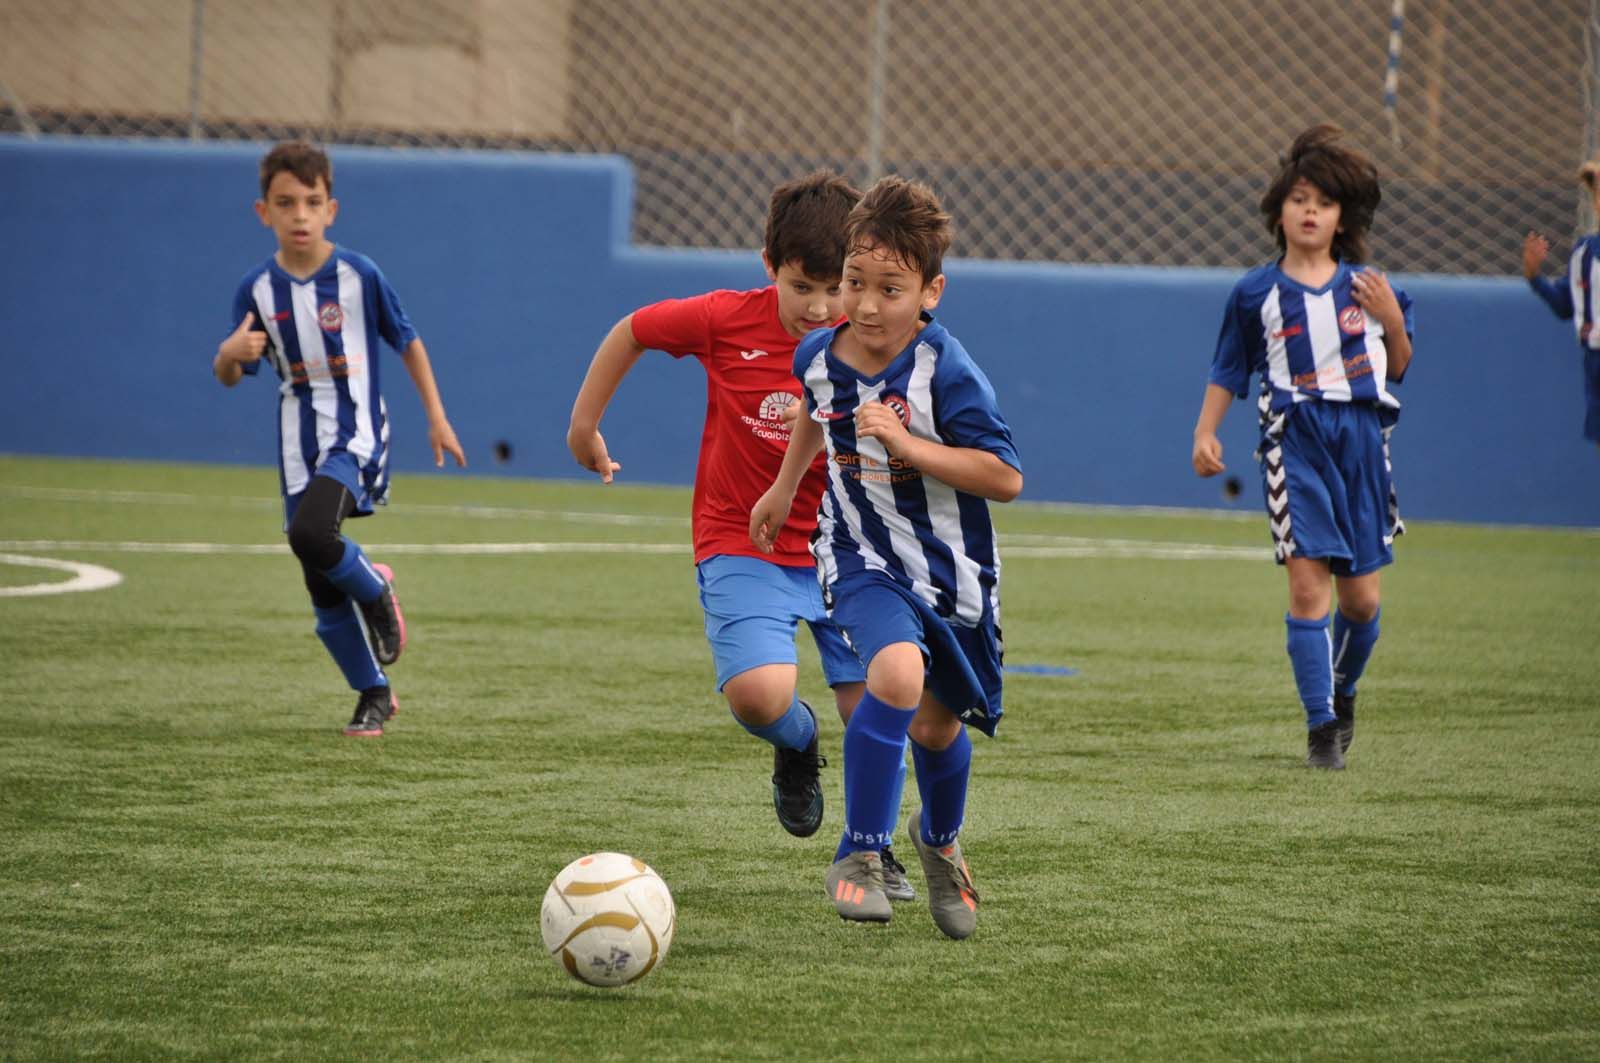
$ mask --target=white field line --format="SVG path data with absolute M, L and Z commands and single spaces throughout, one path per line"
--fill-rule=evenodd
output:
M 68 572 L 73 578 L 63 581 L 18 586 L 0 587 L 0 597 L 19 597 L 69 593 L 104 589 L 118 585 L 123 577 L 118 572 L 101 566 L 77 562 L 0 553 L 0 564 L 43 568 Z
M 215 496 L 180 493 L 78 489 L 0 485 L 0 494 L 51 501 L 154 505 L 188 505 L 282 511 L 282 500 L 257 496 Z M 408 514 L 488 519 L 554 520 L 562 522 L 623 525 L 689 527 L 689 519 L 684 516 L 627 514 L 573 511 L 558 511 L 517 507 L 404 503 L 401 508 Z

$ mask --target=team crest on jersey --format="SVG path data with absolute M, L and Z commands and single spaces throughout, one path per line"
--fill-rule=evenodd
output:
M 1365 331 L 1365 316 L 1361 307 L 1357 305 L 1351 305 L 1340 311 L 1338 318 L 1341 330 L 1348 334 L 1355 335 L 1360 334 Z
M 320 326 L 324 331 L 337 332 L 342 328 L 343 318 L 341 306 L 338 302 L 330 301 L 320 305 L 318 312 L 318 318 Z
M 909 427 L 911 413 L 909 404 L 905 397 L 895 393 L 885 393 L 880 398 L 881 403 L 894 412 L 904 426 Z
M 759 417 L 766 421 L 781 421 L 783 412 L 786 408 L 799 400 L 795 395 L 785 391 L 778 391 L 770 394 L 763 399 L 759 407 Z

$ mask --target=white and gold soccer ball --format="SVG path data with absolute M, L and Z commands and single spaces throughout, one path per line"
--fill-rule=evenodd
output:
M 541 929 L 545 948 L 571 976 L 591 985 L 607 987 L 629 984 L 643 978 L 665 958 L 675 931 L 675 903 L 665 883 L 651 867 L 633 856 L 602 851 L 579 858 L 560 871 L 547 890 L 541 907 Z

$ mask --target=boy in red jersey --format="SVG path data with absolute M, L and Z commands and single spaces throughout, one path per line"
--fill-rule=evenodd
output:
M 790 435 L 783 413 L 802 393 L 791 371 L 796 342 L 811 330 L 833 324 L 842 314 L 843 223 L 861 194 L 838 175 L 820 171 L 778 186 L 769 202 L 762 258 L 772 286 L 746 291 L 720 290 L 645 306 L 622 318 L 599 345 L 574 404 L 567 442 L 577 462 L 609 484 L 621 465 L 613 460 L 599 431 L 600 419 L 623 378 L 647 348 L 699 359 L 708 375 L 707 408 L 693 496 L 694 556 L 707 636 L 712 646 L 718 685 L 739 725 L 774 746 L 773 800 L 781 826 L 796 837 L 810 836 L 821 826 L 823 810 L 816 716 L 797 695 L 796 630 L 800 620 L 808 622 L 841 718 L 847 720 L 864 689 L 864 667 L 826 615 L 809 546 L 826 477 L 820 454 L 798 490 L 791 514 L 768 555 L 756 550 L 748 535 L 748 513 L 778 473 Z M 915 897 L 901 870 L 894 885 L 899 900 Z M 900 867 L 886 849 L 885 869 Z

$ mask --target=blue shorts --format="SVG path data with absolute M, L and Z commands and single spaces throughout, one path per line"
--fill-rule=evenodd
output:
M 766 664 L 798 664 L 795 642 L 798 621 L 807 621 L 818 650 L 825 679 L 830 687 L 865 680 L 864 666 L 826 613 L 814 568 L 810 566 L 785 566 L 751 557 L 718 554 L 701 562 L 696 570 L 706 634 L 712 648 L 719 692 L 733 676 Z
M 1585 439 L 1592 442 L 1600 443 L 1600 351 L 1586 350 L 1584 356 L 1586 411 L 1584 430 Z
M 884 573 L 870 571 L 839 579 L 831 588 L 833 617 L 863 661 L 869 662 L 884 647 L 906 641 L 920 646 L 926 666 L 926 688 L 957 717 L 992 737 L 1003 713 L 1002 696 L 1003 644 L 999 627 L 990 621 L 973 628 L 951 625 L 915 594 Z
M 1379 410 L 1373 404 L 1309 401 L 1295 404 L 1270 425 L 1262 440 L 1261 461 L 1263 487 L 1277 560 L 1281 565 L 1291 556 L 1326 560 L 1333 574 L 1340 576 L 1363 576 L 1393 562 L 1393 537 L 1403 532 L 1390 470 L 1388 433 Z
M 346 488 L 356 503 L 351 517 L 370 516 L 373 512 L 373 499 L 363 479 L 359 461 L 346 451 L 340 450 L 329 454 L 321 461 L 313 475 L 334 479 Z M 284 522 L 285 533 L 303 496 L 302 492 L 284 496 L 285 517 Z

